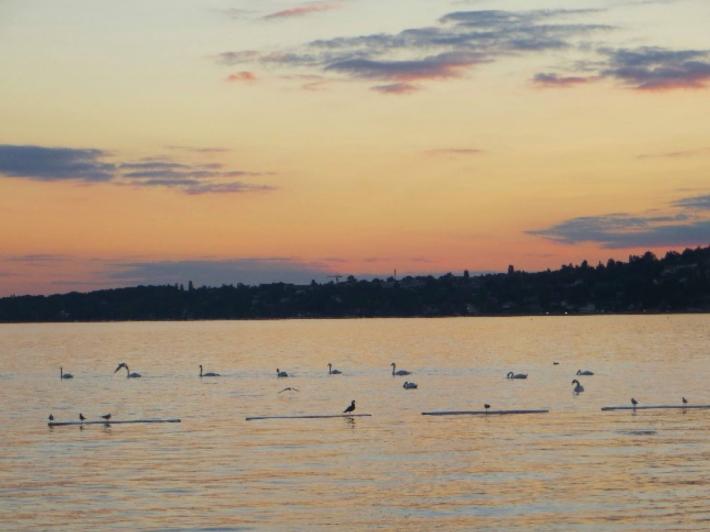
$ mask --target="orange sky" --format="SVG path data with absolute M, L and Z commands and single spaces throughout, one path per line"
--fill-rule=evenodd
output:
M 0 210 L 0 294 L 47 293 L 150 282 L 246 282 L 323 280 L 331 273 L 379 275 L 457 271 L 503 271 L 509 263 L 531 271 L 587 259 L 594 262 L 651 249 L 656 252 L 710 243 L 710 40 L 707 33 L 710 5 L 702 0 L 635 2 L 614 0 L 437 2 L 423 0 L 303 2 L 194 1 L 160 0 L 106 5 L 84 0 L 63 3 L 10 0 L 0 4 Z

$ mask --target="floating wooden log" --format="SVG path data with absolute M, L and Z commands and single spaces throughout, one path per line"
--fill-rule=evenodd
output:
M 525 410 L 483 410 L 461 411 L 444 411 L 422 412 L 421 415 L 434 416 L 445 416 L 468 415 L 479 415 L 483 416 L 490 415 L 503 415 L 526 414 L 540 414 L 549 413 L 549 409 L 527 409 Z
M 664 409 L 679 409 L 683 410 L 694 409 L 710 409 L 710 405 L 696 405 L 687 404 L 685 405 L 659 405 L 615 406 L 602 407 L 601 410 L 604 411 L 637 410 Z
M 338 414 L 336 415 L 297 415 L 275 416 L 258 416 L 246 417 L 246 421 L 258 420 L 275 419 L 313 419 L 336 418 L 366 417 L 371 417 L 371 414 Z
M 131 420 L 89 421 L 65 421 L 67 422 L 52 421 L 48 422 L 48 426 L 52 427 L 63 426 L 90 425 L 104 425 L 127 424 L 156 423 L 180 423 L 182 419 L 141 419 L 137 420 Z

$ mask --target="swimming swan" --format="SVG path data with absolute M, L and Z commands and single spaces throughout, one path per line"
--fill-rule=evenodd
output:
M 577 379 L 575 379 L 570 382 L 575 385 L 573 391 L 576 395 L 577 394 L 584 392 L 584 388 Z
M 125 368 L 127 372 L 127 378 L 141 378 L 141 374 L 140 374 L 136 372 L 130 372 L 129 368 L 125 362 L 121 362 L 114 371 L 114 373 L 118 372 L 120 369 Z
M 284 378 L 289 376 L 287 372 L 283 371 L 279 371 L 281 370 L 278 368 L 276 370 L 278 379 L 279 378 Z
M 343 373 L 341 371 L 337 369 L 333 369 L 331 363 L 328 363 L 329 372 L 329 375 L 339 375 Z
M 404 385 L 403 383 L 403 388 L 406 389 L 417 389 L 418 387 L 418 385 L 417 384 L 413 382 L 405 381 Z
M 60 367 L 60 379 L 72 379 L 75 377 L 70 373 L 64 373 L 62 367 Z
M 577 376 L 590 376 L 594 375 L 594 372 L 587 370 L 578 370 L 576 373 Z
M 203 373 L 203 365 L 199 364 L 200 372 L 199 377 L 217 377 L 222 376 L 218 373 L 212 372 Z
M 396 365 L 395 363 L 391 363 L 392 371 L 392 375 L 395 376 L 402 376 L 411 375 L 411 372 L 410 372 L 406 370 L 396 370 Z
M 519 373 L 517 374 L 511 371 L 507 373 L 506 377 L 509 379 L 527 379 L 528 375 L 526 374 Z

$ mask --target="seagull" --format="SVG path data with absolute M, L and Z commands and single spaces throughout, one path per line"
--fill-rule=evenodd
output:
M 579 376 L 591 376 L 595 374 L 591 371 L 587 370 L 577 370 L 576 375 Z
M 281 370 L 278 368 L 276 370 L 278 379 L 279 378 L 284 378 L 289 376 L 287 372 L 283 371 L 279 371 Z
M 329 373 L 329 375 L 338 375 L 343 373 L 340 370 L 336 369 L 332 369 L 332 364 L 330 363 L 328 363 Z
M 298 392 L 299 391 L 297 388 L 291 387 L 287 387 L 278 392 L 278 393 L 282 393 L 288 391 Z
M 575 385 L 573 391 L 576 395 L 584 391 L 584 388 L 577 379 L 575 379 L 570 382 Z
M 54 417 L 53 414 L 51 414 L 48 416 L 48 420 L 50 421 L 54 421 Z
M 392 375 L 395 376 L 404 376 L 409 375 L 412 373 L 406 370 L 396 370 L 396 365 L 393 361 L 393 363 L 391 363 L 392 371 Z
M 79 415 L 79 418 L 82 422 L 86 420 L 86 419 L 81 412 Z
M 64 373 L 62 367 L 60 367 L 60 379 L 72 379 L 75 377 L 70 373 Z
M 631 398 L 631 402 L 634 408 L 638 405 L 638 401 L 634 398 Z
M 405 381 L 404 385 L 403 383 L 403 388 L 406 389 L 417 389 L 418 387 L 418 385 L 417 384 L 413 382 Z
M 355 400 L 352 400 L 351 404 L 342 412 L 345 413 L 350 413 L 354 411 L 355 409 Z
M 682 403 L 684 404 L 688 404 L 688 400 L 684 397 L 682 397 Z
M 129 378 L 141 378 L 141 374 L 134 372 L 131 373 L 128 366 L 125 362 L 121 362 L 114 371 L 114 373 L 118 372 L 122 368 L 126 369 L 127 373 L 126 377 Z
M 217 377 L 222 376 L 218 373 L 212 372 L 203 373 L 203 367 L 201 364 L 199 365 L 200 371 L 199 377 Z
M 100 417 L 104 418 L 103 419 L 107 421 L 111 419 L 111 413 L 109 413 Z

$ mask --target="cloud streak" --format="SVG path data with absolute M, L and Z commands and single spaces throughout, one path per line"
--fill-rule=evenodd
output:
M 604 248 L 631 248 L 646 247 L 704 245 L 710 243 L 710 217 L 706 216 L 710 209 L 710 195 L 706 195 L 679 199 L 670 205 L 680 211 L 667 214 L 635 215 L 627 213 L 615 213 L 597 216 L 576 217 L 544 229 L 527 231 L 527 233 L 559 243 L 569 245 L 589 242 L 598 244 Z
M 240 178 L 260 177 L 272 173 L 230 169 L 221 163 L 191 163 L 179 162 L 169 158 L 148 158 L 136 161 L 113 162 L 106 160 L 113 155 L 103 150 L 59 147 L 0 145 L 0 176 L 28 179 L 49 182 L 65 181 L 91 183 L 107 183 L 137 187 L 158 187 L 176 189 L 191 195 L 215 193 L 237 193 L 275 190 L 271 186 L 263 184 L 255 185 L 236 180 Z M 210 153 L 215 150 L 207 148 Z
M 288 19 L 296 17 L 301 17 L 317 13 L 338 9 L 343 6 L 339 3 L 333 2 L 313 2 L 274 12 L 261 17 L 265 20 L 269 20 Z
M 511 11 L 493 10 L 459 11 L 448 13 L 430 26 L 406 29 L 398 33 L 381 33 L 316 40 L 292 49 L 264 52 L 253 50 L 227 51 L 216 56 L 219 63 L 231 66 L 248 63 L 256 63 L 287 68 L 307 68 L 340 75 L 352 80 L 363 79 L 390 82 L 372 89 L 385 94 L 406 94 L 411 92 L 408 87 L 394 85 L 423 80 L 445 80 L 464 76 L 475 66 L 508 56 L 567 49 L 575 45 L 577 40 L 592 33 L 612 29 L 608 25 L 585 23 L 568 23 L 565 19 L 598 12 L 594 10 L 556 10 Z

